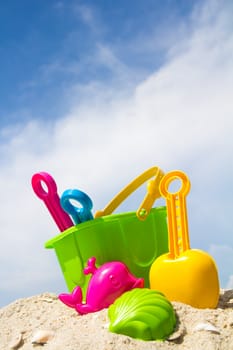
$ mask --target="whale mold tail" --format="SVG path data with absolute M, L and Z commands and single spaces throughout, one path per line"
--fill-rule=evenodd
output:
M 77 306 L 75 305 L 82 303 L 82 291 L 80 287 L 81 286 L 76 286 L 70 294 L 68 293 L 63 293 L 58 295 L 59 300 L 69 307 L 74 308 Z

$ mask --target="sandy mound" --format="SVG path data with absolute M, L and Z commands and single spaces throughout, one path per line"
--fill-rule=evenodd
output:
M 108 325 L 109 321 L 106 309 L 99 312 L 83 316 L 79 316 L 76 311 L 67 307 L 60 302 L 55 295 L 47 293 L 32 297 L 18 300 L 1 309 L 0 310 L 0 349 L 23 349 L 67 350 L 74 350 L 78 349 L 87 350 L 111 350 L 115 349 L 126 350 L 186 349 L 199 350 L 203 349 L 208 350 L 228 350 L 233 349 L 233 290 L 222 291 L 218 307 L 215 309 L 206 309 L 202 310 L 193 308 L 187 305 L 175 302 L 173 304 L 177 314 L 178 320 L 178 325 L 177 330 L 171 337 L 171 339 L 163 342 L 157 341 L 153 341 L 145 342 L 140 340 L 136 340 L 122 335 L 118 335 L 108 332 Z M 38 344 L 32 344 L 33 339 L 40 342 L 44 335 L 47 340 L 44 345 Z M 39 331 L 45 331 L 40 335 L 35 335 Z

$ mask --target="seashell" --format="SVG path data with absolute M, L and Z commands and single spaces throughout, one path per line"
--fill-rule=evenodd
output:
M 31 340 L 31 343 L 34 344 L 41 344 L 41 345 L 46 343 L 51 339 L 54 337 L 54 332 L 50 330 L 40 330 L 36 331 Z
M 47 297 L 43 297 L 45 298 L 41 299 L 41 301 L 49 303 L 51 303 L 55 300 L 54 299 Z
M 123 334 L 135 338 L 146 340 L 164 340 L 173 332 L 176 325 L 176 316 L 172 305 L 164 295 L 158 291 L 145 288 L 136 288 L 121 295 L 108 309 L 108 314 L 110 321 L 109 330 L 114 333 Z
M 216 334 L 220 334 L 220 330 L 216 328 L 216 327 L 211 324 L 207 322 L 205 323 L 199 323 L 195 326 L 193 330 L 196 331 L 208 331 Z
M 9 344 L 9 348 L 13 350 L 13 349 L 17 349 L 21 346 L 23 342 L 22 333 L 18 333 L 18 334 L 14 336 Z

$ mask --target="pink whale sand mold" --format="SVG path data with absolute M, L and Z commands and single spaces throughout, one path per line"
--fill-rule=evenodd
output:
M 84 270 L 84 274 L 93 274 L 89 282 L 86 295 L 86 303 L 82 303 L 83 296 L 81 287 L 76 285 L 71 294 L 63 293 L 57 297 L 66 305 L 72 308 L 75 308 L 77 312 L 81 315 L 98 311 L 109 307 L 119 297 L 125 292 L 135 288 L 144 288 L 144 278 L 137 278 L 132 275 L 125 264 L 119 261 L 107 262 L 97 269 L 96 264 L 96 258 L 94 256 L 88 260 L 87 266 Z

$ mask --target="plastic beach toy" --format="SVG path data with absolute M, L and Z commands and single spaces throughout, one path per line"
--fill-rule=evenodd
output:
M 61 197 L 60 202 L 63 209 L 70 215 L 71 215 L 75 224 L 79 224 L 79 223 L 93 219 L 93 216 L 91 211 L 93 206 L 92 200 L 90 198 L 87 194 L 79 190 L 75 189 L 69 189 L 65 191 L 64 191 Z M 74 201 L 78 203 L 76 204 L 81 204 L 81 207 L 77 206 L 79 205 L 74 205 L 72 201 Z
M 141 289 L 136 288 L 123 294 L 109 307 L 108 312 L 110 323 L 109 330 L 112 332 L 125 335 L 147 341 L 152 340 L 163 340 L 169 336 L 173 332 L 176 325 L 176 316 L 172 305 L 164 295 L 158 291 L 143 288 Z
M 50 174 L 44 172 L 40 172 L 33 175 L 31 181 L 33 189 L 36 195 L 42 200 L 43 200 L 60 231 L 64 231 L 73 225 L 73 223 L 69 216 L 62 208 L 60 204 L 60 199 L 57 192 L 57 186 L 55 181 Z
M 76 309 L 81 314 L 85 314 L 98 311 L 109 306 L 123 293 L 133 288 L 141 288 L 144 286 L 144 282 L 142 278 L 135 278 L 124 264 L 120 262 L 110 262 L 105 264 L 98 268 L 95 266 L 96 260 L 94 256 L 88 260 L 87 266 L 84 270 L 84 274 L 93 274 L 89 282 L 86 298 L 86 303 L 82 303 L 83 296 L 82 295 L 82 289 L 78 285 L 71 294 L 60 294 L 59 299 L 68 306 Z
M 145 286 L 149 288 L 149 269 L 154 260 L 160 255 L 168 251 L 168 243 L 167 222 L 166 207 L 151 208 L 153 201 L 160 196 L 159 189 L 159 185 L 163 172 L 158 167 L 154 167 L 147 170 L 130 183 L 106 206 L 104 210 L 97 212 L 98 213 L 93 220 L 86 221 L 72 227 L 51 239 L 45 243 L 45 247 L 54 249 L 69 292 L 71 292 L 77 285 L 81 287 L 84 295 L 91 275 L 84 275 L 83 270 L 89 258 L 95 255 L 98 266 L 110 261 L 119 261 L 123 262 L 134 276 L 144 279 Z M 116 207 L 135 190 L 145 182 L 149 181 L 147 188 L 147 193 L 142 203 L 137 211 L 117 214 L 112 214 Z
M 217 268 L 214 261 L 210 255 L 200 250 L 190 249 L 186 204 L 186 196 L 190 189 L 190 183 L 186 174 L 180 171 L 172 171 L 164 176 L 160 184 L 160 190 L 162 195 L 166 198 L 168 221 L 169 245 L 169 253 L 162 255 L 155 260 L 150 269 L 150 288 L 158 290 L 164 293 L 169 300 L 178 301 L 185 303 L 197 308 L 216 308 L 219 297 L 219 284 Z M 169 184 L 176 179 L 181 180 L 181 188 L 176 192 L 170 192 L 168 189 Z
M 140 175 L 136 178 L 118 193 L 107 205 L 103 210 L 100 210 L 95 213 L 95 218 L 108 215 L 112 213 L 129 195 L 141 186 L 141 185 L 154 176 L 154 178 L 147 182 L 147 191 L 146 195 L 143 200 L 136 213 L 137 217 L 141 220 L 145 220 L 149 214 L 152 207 L 156 199 L 160 198 L 161 196 L 159 189 L 159 184 L 161 180 L 165 173 L 158 167 L 152 167 Z

